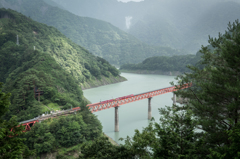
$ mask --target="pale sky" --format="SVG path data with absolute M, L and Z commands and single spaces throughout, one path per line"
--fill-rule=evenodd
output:
M 143 0 L 117 0 L 125 3 L 132 1 L 135 2 L 145 1 Z

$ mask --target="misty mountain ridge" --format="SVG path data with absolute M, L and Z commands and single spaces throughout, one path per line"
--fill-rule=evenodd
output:
M 131 2 L 125 3 L 114 0 L 70 0 L 66 2 L 66 0 L 54 0 L 56 3 L 64 5 L 67 10 L 77 15 L 91 17 L 107 21 L 121 29 L 124 30 L 133 35 L 142 41 L 151 45 L 169 46 L 174 48 L 187 50 L 194 54 L 200 49 L 201 45 L 206 45 L 207 43 L 208 35 L 215 37 L 219 32 L 223 33 L 229 21 L 233 22 L 234 20 L 239 19 L 240 11 L 239 6 L 240 4 L 238 0 L 198 0 L 194 1 L 184 0 L 173 0 L 169 1 L 159 0 L 157 1 L 145 0 L 141 2 Z M 131 20 L 130 20 L 126 17 L 131 17 Z
M 60 9 L 52 6 L 46 3 L 42 0 L 28 0 L 20 1 L 14 0 L 11 2 L 4 0 L 0 0 L 0 7 L 4 7 L 9 8 L 16 10 L 29 17 L 39 22 L 55 27 L 74 42 L 82 46 L 91 52 L 95 55 L 102 57 L 111 63 L 116 65 L 120 65 L 126 63 L 137 63 L 143 60 L 148 57 L 164 55 L 167 56 L 183 54 L 186 54 L 186 51 L 179 50 L 175 50 L 169 47 L 150 46 L 144 43 L 137 39 L 133 36 L 121 30 L 107 22 L 87 17 L 80 17 L 73 14 L 65 10 Z
M 163 44 L 171 47 L 181 49 L 185 49 L 191 52 L 191 53 L 196 52 L 200 49 L 201 45 L 208 45 L 208 36 L 217 37 L 219 32 L 222 33 L 227 29 L 226 27 L 229 22 L 234 22 L 235 20 L 240 18 L 240 4 L 235 2 L 221 2 L 213 5 L 200 14 L 196 14 L 195 13 L 191 14 L 193 12 L 193 8 L 188 10 L 188 12 L 183 11 L 183 9 L 181 13 L 179 10 L 179 14 L 176 19 L 172 21 L 168 19 L 166 20 L 164 25 L 158 21 L 165 22 L 161 20 L 162 16 L 153 20 L 151 20 L 152 15 L 147 15 L 145 18 L 145 26 L 137 25 L 133 25 L 128 32 L 132 34 L 139 39 L 146 43 L 155 45 L 159 45 Z M 195 18 L 191 16 L 195 14 Z M 161 29 L 166 27 L 166 29 L 161 30 Z M 184 23 L 178 22 L 183 21 Z

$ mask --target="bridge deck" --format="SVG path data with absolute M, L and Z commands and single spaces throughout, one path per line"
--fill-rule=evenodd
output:
M 155 90 L 142 93 L 123 98 L 121 97 L 119 97 L 123 99 L 112 99 L 108 101 L 101 102 L 90 104 L 87 105 L 92 113 L 95 112 L 107 109 L 114 107 L 118 107 L 118 106 L 133 102 L 141 100 L 148 98 L 152 98 L 152 97 L 164 94 L 171 92 L 177 91 L 177 89 L 175 89 L 175 86 L 171 86 L 173 87 L 168 87 Z M 191 86 L 191 84 L 187 84 L 181 89 L 187 88 Z

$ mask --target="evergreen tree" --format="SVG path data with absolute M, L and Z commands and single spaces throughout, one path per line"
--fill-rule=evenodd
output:
M 206 149 L 199 149 L 199 147 L 202 143 L 204 139 L 201 132 L 195 132 L 197 123 L 195 119 L 192 118 L 192 112 L 190 109 L 184 110 L 180 107 L 175 105 L 172 107 L 168 107 L 159 109 L 161 116 L 159 122 L 154 122 L 150 123 L 148 127 L 144 128 L 142 132 L 135 130 L 135 134 L 133 138 L 127 137 L 125 140 L 125 145 L 129 151 L 135 155 L 135 157 L 142 158 L 173 158 L 171 159 L 180 158 L 199 158 L 204 157 L 204 153 L 206 152 Z
M 0 158 L 5 159 L 9 159 L 22 158 L 33 154 L 33 150 L 32 152 L 30 152 L 25 144 L 24 145 L 25 138 L 21 138 L 24 128 L 23 126 L 18 126 L 19 124 L 16 119 L 16 117 L 11 118 L 9 121 L 2 120 L 2 117 L 8 109 L 9 105 L 10 105 L 10 101 L 9 99 L 11 94 L 7 92 L 7 94 L 2 92 L 2 83 L 0 83 Z
M 190 99 L 186 107 L 192 110 L 196 119 L 198 120 L 198 128 L 205 132 L 206 141 L 207 141 L 206 145 L 210 145 L 212 147 L 212 151 L 219 150 L 223 147 L 232 147 L 236 142 L 233 138 L 234 136 L 233 130 L 238 130 L 237 126 L 239 123 L 240 98 L 239 100 L 240 92 L 240 28 L 240 23 L 237 21 L 232 24 L 229 23 L 228 31 L 223 35 L 220 34 L 218 38 L 210 38 L 209 43 L 215 49 L 211 52 L 208 47 L 204 47 L 199 51 L 203 54 L 202 56 L 204 67 L 205 68 L 201 69 L 191 66 L 188 67 L 192 70 L 192 73 L 186 73 L 176 78 L 179 80 L 180 87 L 187 83 L 192 83 L 192 87 L 176 92 L 180 97 Z M 235 151 L 239 152 L 240 151 L 239 147 Z

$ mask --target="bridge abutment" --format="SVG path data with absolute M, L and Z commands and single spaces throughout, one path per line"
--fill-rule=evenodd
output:
M 148 118 L 150 121 L 152 117 L 151 110 L 151 99 L 153 98 L 148 98 Z
M 115 107 L 115 132 L 119 132 L 119 116 L 118 111 L 118 107 L 119 106 Z

